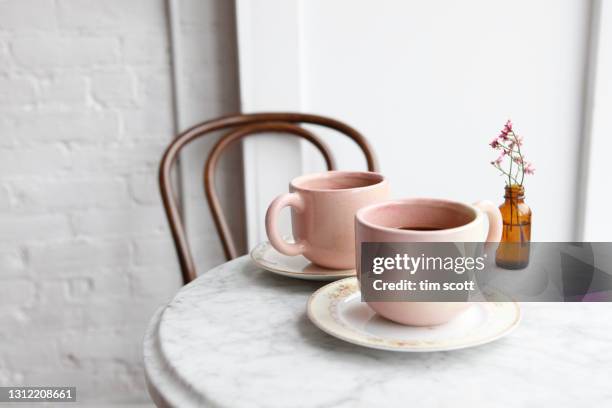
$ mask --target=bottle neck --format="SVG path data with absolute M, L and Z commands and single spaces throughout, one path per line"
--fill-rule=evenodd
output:
M 504 196 L 507 202 L 509 201 L 516 202 L 522 202 L 524 199 L 524 190 L 523 186 L 514 184 L 513 185 L 505 187 L 505 192 Z

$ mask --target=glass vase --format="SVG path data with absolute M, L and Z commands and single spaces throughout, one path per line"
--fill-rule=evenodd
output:
M 500 267 L 506 269 L 524 269 L 529 263 L 531 231 L 531 219 L 532 213 L 529 207 L 524 203 L 524 186 L 514 184 L 505 187 L 504 203 L 499 207 L 503 220 L 503 224 L 502 237 L 496 253 L 496 264 Z

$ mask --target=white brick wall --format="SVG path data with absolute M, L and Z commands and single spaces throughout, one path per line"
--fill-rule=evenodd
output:
M 0 385 L 77 385 L 79 401 L 103 405 L 149 403 L 142 372 L 141 339 L 151 314 L 180 287 L 180 274 L 157 190 L 156 173 L 160 157 L 172 134 L 170 62 L 163 0 L 0 0 Z M 181 18 L 187 64 L 185 127 L 201 119 L 237 110 L 236 85 L 230 78 L 235 67 L 235 54 L 230 48 L 215 45 L 225 40 L 233 26 L 218 20 L 231 18 L 232 9 L 215 1 L 183 0 L 180 5 L 186 16 Z M 189 196 L 194 206 L 190 216 L 198 236 L 193 241 L 209 243 L 201 269 L 222 262 L 222 254 L 201 196 L 196 200 L 195 193 Z M 202 156 L 193 156 L 194 179 L 200 188 Z M 241 167 L 230 161 L 223 166 L 226 173 L 237 173 Z M 230 87 L 224 94 L 218 83 Z M 190 86 L 198 80 L 200 87 Z

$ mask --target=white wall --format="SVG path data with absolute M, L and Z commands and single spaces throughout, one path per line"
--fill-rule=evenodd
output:
M 300 42 L 301 28 L 299 24 L 302 12 L 299 1 L 273 0 L 260 1 L 236 0 L 237 12 L 241 106 L 243 112 L 263 111 L 274 112 L 301 111 L 301 57 Z M 245 197 L 248 244 L 249 248 L 266 239 L 263 214 L 274 197 L 287 190 L 288 180 L 303 173 L 302 152 L 303 145 L 297 138 L 260 134 L 244 140 L 243 144 Z M 291 233 L 290 219 L 287 210 L 280 215 L 279 229 L 283 235 Z
M 233 1 L 199 0 L 173 0 L 176 6 L 175 12 L 178 16 L 177 39 L 175 56 L 181 60 L 176 63 L 179 89 L 178 95 L 178 128 L 182 131 L 205 120 L 239 112 L 239 85 L 237 67 L 235 12 Z M 186 228 L 199 274 L 225 261 L 225 257 L 206 202 L 203 187 L 203 170 L 207 154 L 219 136 L 217 132 L 186 147 L 180 158 L 183 200 L 186 222 Z M 242 158 L 240 145 L 234 145 L 225 152 L 218 165 L 216 188 L 239 251 L 245 251 L 244 190 L 234 186 L 242 186 Z M 164 247 L 174 247 L 165 242 Z
M 169 50 L 164 2 L 160 0 L 60 0 L 56 1 L 0 0 L 0 385 L 75 385 L 80 403 L 93 402 L 100 405 L 149 403 L 142 368 L 141 343 L 144 330 L 152 313 L 175 293 L 181 284 L 177 261 L 161 206 L 156 180 L 158 162 L 173 133 Z M 235 110 L 236 86 L 230 73 L 221 72 L 228 66 L 236 65 L 232 39 L 220 46 L 220 39 L 233 31 L 233 11 L 215 1 L 180 0 L 183 12 L 178 30 L 183 42 L 184 113 L 182 127 L 228 110 Z M 218 243 L 204 206 L 189 214 L 190 227 L 200 241 Z M 201 268 L 224 261 L 220 249 L 211 244 Z M 240 174 L 240 163 L 226 164 L 224 170 Z M 183 163 L 187 172 L 192 169 L 188 159 Z M 202 157 L 196 171 L 200 173 L 204 162 Z M 198 201 L 204 202 L 200 183 Z
M 314 1 L 304 2 L 304 41 L 305 109 L 343 118 L 365 133 L 376 149 L 384 172 L 389 176 L 395 196 L 430 196 L 472 201 L 485 198 L 500 203 L 503 193 L 503 183 L 489 163 L 497 156 L 487 145 L 499 132 L 507 118 L 512 118 L 519 133 L 523 135 L 528 159 L 535 162 L 537 174 L 526 182 L 526 198 L 534 213 L 533 240 L 569 240 L 573 231 L 574 199 L 582 107 L 584 59 L 588 16 L 587 2 L 568 0 L 490 2 L 486 0 L 417 2 L 381 1 Z M 342 159 L 355 156 L 342 155 L 341 164 L 356 166 L 356 162 Z
M 418 196 L 444 197 L 466 201 L 489 199 L 499 203 L 503 200 L 503 181 L 489 163 L 497 155 L 487 146 L 508 118 L 512 118 L 519 133 L 524 136 L 527 158 L 535 163 L 537 174 L 526 181 L 526 198 L 534 213 L 533 239 L 540 241 L 573 239 L 577 189 L 588 42 L 589 2 L 572 0 L 504 1 L 471 0 L 467 1 L 438 0 L 429 2 L 374 0 L 296 1 L 300 16 L 288 36 L 299 30 L 300 110 L 334 116 L 351 124 L 366 135 L 377 151 L 383 172 L 390 178 L 395 197 Z M 342 168 L 365 168 L 365 163 L 357 148 L 338 137 L 328 137 Z M 284 16 L 265 16 L 257 23 L 263 27 Z M 264 8 L 274 1 L 260 1 Z M 306 160 L 305 171 L 313 170 Z M 250 105 L 251 110 L 261 110 L 259 106 Z M 277 185 L 281 193 L 287 186 Z
M 612 241 L 612 220 L 610 216 L 610 210 L 612 199 L 612 192 L 610 188 L 610 153 L 612 149 L 612 10 L 612 2 L 601 0 L 593 0 L 595 15 L 591 32 L 590 75 L 588 101 L 586 105 L 588 114 L 584 129 L 588 137 L 583 143 L 585 160 L 583 170 L 584 185 L 579 194 L 583 199 L 583 206 L 578 210 L 584 212 L 584 224 L 580 226 L 584 235 L 584 239 L 590 241 Z

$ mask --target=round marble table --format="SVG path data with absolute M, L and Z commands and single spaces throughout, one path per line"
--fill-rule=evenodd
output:
M 158 406 L 194 407 L 200 406 L 257 407 L 362 407 L 385 406 L 469 407 L 492 406 L 517 407 L 545 406 L 549 407 L 612 406 L 612 304 L 523 303 L 523 320 L 519 328 L 507 337 L 491 344 L 458 351 L 415 354 L 366 349 L 343 342 L 322 332 L 308 320 L 305 310 L 309 294 L 325 283 L 304 281 L 277 276 L 257 268 L 248 257 L 242 257 L 211 270 L 180 290 L 174 299 L 153 317 L 144 341 L 144 362 L 150 394 Z

